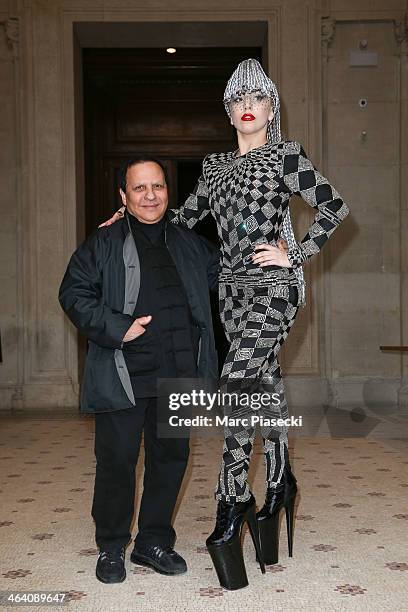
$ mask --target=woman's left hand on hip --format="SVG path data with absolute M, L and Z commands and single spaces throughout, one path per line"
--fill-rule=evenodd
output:
M 283 239 L 279 239 L 276 246 L 264 243 L 256 245 L 254 246 L 255 253 L 252 257 L 253 264 L 257 264 L 261 267 L 273 265 L 283 267 L 291 267 L 291 264 L 287 256 L 287 244 Z

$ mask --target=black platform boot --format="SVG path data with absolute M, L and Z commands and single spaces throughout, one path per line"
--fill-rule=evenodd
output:
M 265 567 L 262 558 L 255 508 L 255 499 L 252 494 L 247 502 L 230 503 L 222 501 L 218 503 L 215 529 L 206 541 L 207 548 L 210 554 L 221 586 L 229 590 L 236 590 L 248 586 L 248 581 L 243 556 L 241 540 L 242 525 L 247 522 L 262 573 L 265 573 Z
M 292 557 L 293 549 L 293 530 L 294 508 L 297 489 L 296 479 L 291 470 L 288 462 L 285 466 L 281 482 L 274 488 L 268 488 L 266 494 L 265 504 L 257 514 L 257 520 L 264 563 L 270 565 L 278 563 L 279 551 L 279 521 L 281 508 L 285 508 L 287 529 L 288 545 L 289 557 Z

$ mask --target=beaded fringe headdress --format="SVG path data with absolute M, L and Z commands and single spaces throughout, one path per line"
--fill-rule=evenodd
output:
M 262 67 L 258 61 L 252 58 L 243 61 L 239 64 L 228 81 L 224 94 L 223 102 L 228 116 L 231 117 L 230 108 L 229 104 L 234 96 L 238 94 L 248 93 L 259 91 L 271 98 L 272 102 L 273 118 L 268 124 L 267 131 L 267 138 L 269 143 L 274 144 L 281 141 L 280 115 L 280 102 L 276 86 L 273 82 L 265 73 Z M 283 221 L 281 236 L 287 243 L 289 251 L 298 246 L 294 234 L 290 216 L 289 207 L 287 207 L 287 211 Z M 300 303 L 305 305 L 305 281 L 302 267 L 299 266 L 294 270 L 296 275 L 300 289 Z

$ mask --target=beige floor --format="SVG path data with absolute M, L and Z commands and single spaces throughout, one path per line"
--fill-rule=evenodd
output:
M 93 419 L 73 416 L 34 418 L 0 418 L 0 565 L 0 589 L 16 591 L 45 590 L 65 592 L 70 604 L 64 609 L 94 611 L 207 611 L 323 611 L 356 610 L 401 612 L 408 610 L 408 470 L 407 419 L 394 419 L 395 435 L 381 441 L 372 437 L 335 439 L 324 436 L 294 439 L 292 449 L 293 465 L 300 487 L 296 519 L 294 557 L 289 560 L 282 528 L 280 564 L 268 567 L 264 577 L 257 568 L 249 536 L 245 538 L 245 556 L 250 586 L 237 592 L 228 592 L 219 587 L 204 541 L 213 524 L 215 507 L 212 491 L 218 469 L 221 441 L 216 439 L 193 439 L 191 461 L 176 521 L 178 536 L 177 549 L 187 560 L 189 573 L 180 577 L 165 577 L 127 562 L 127 580 L 119 585 L 102 585 L 94 577 L 97 552 L 93 538 L 93 525 L 89 514 L 94 474 Z M 261 450 L 258 444 L 253 461 L 254 492 L 260 502 L 263 494 L 263 470 Z M 48 610 L 56 607 L 28 606 L 23 609 Z M 139 461 L 138 477 L 142 469 Z

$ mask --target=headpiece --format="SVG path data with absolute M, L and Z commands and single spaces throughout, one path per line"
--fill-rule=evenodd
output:
M 251 93 L 255 91 L 259 91 L 270 98 L 272 102 L 272 109 L 274 114 L 273 119 L 269 122 L 267 130 L 267 137 L 270 144 L 281 141 L 280 118 L 280 102 L 276 86 L 271 79 L 267 76 L 258 60 L 252 58 L 243 61 L 239 64 L 231 76 L 226 87 L 223 100 L 227 114 L 231 118 L 230 107 L 230 102 L 236 95 L 240 94 Z

